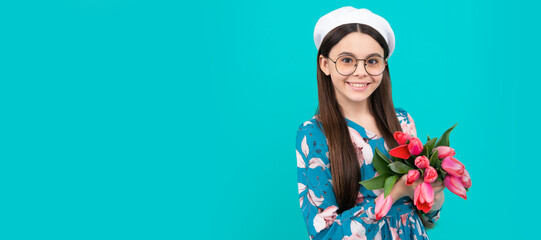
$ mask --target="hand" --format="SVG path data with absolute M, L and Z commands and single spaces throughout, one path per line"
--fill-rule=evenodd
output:
M 417 179 L 413 184 L 409 185 L 405 185 L 407 178 L 407 174 L 405 174 L 400 178 L 399 178 L 393 187 L 390 194 L 393 198 L 394 202 L 395 201 L 405 196 L 410 197 L 413 201 L 415 189 L 418 185 L 424 181 L 422 178 Z M 435 211 L 440 209 L 444 201 L 444 195 L 443 191 L 446 187 L 442 183 L 436 180 L 431 185 L 434 191 L 434 202 L 432 206 L 431 211 Z
M 406 196 L 410 197 L 413 201 L 414 197 L 414 193 L 415 189 L 419 184 L 423 182 L 422 178 L 417 179 L 413 184 L 409 185 L 405 184 L 407 180 L 407 174 L 404 174 L 402 177 L 397 180 L 392 189 L 390 194 L 393 195 L 393 199 L 397 200 L 405 196 Z
M 441 209 L 443 203 L 445 198 L 443 190 L 445 189 L 445 187 L 443 183 L 439 181 L 436 180 L 431 184 L 433 188 L 434 192 L 434 202 L 430 211 L 435 211 Z

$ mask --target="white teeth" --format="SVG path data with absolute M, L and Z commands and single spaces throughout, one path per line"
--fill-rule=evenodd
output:
M 354 87 L 364 87 L 368 85 L 369 84 L 364 84 L 352 83 L 348 83 Z

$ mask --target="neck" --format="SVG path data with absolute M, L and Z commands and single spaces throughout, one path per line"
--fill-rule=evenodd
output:
M 373 117 L 369 110 L 369 99 L 364 100 L 366 101 L 358 102 L 351 102 L 339 101 L 339 103 L 342 109 L 344 117 L 354 121 L 355 120 L 361 120 Z

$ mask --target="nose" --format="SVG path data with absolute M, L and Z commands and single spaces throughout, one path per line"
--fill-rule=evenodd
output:
M 363 61 L 358 61 L 357 64 L 357 66 L 353 74 L 353 75 L 358 76 L 366 76 L 367 74 L 364 63 Z

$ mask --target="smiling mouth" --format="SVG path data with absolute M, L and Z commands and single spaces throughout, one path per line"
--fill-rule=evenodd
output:
M 356 83 L 346 82 L 351 86 L 352 86 L 356 88 L 361 88 L 365 87 L 369 85 L 369 83 L 363 83 L 365 84 L 360 83 Z

